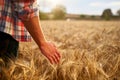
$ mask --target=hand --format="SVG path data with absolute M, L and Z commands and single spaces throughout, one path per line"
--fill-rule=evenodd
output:
M 55 64 L 59 63 L 61 57 L 59 52 L 58 52 L 56 47 L 53 43 L 49 42 L 43 42 L 45 43 L 41 45 L 40 48 L 41 51 L 43 55 L 47 57 L 47 59 L 51 62 L 49 63 L 54 64 L 55 62 Z

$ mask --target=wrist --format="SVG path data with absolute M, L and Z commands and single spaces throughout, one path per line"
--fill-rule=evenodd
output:
M 40 43 L 39 47 L 44 46 L 47 42 L 47 40 L 41 40 Z

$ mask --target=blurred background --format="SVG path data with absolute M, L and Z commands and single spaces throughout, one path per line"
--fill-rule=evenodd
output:
M 40 12 L 40 16 L 41 20 L 61 20 L 59 19 L 68 20 L 117 20 L 119 19 L 120 21 L 120 0 L 37 0 L 38 2 L 38 4 Z

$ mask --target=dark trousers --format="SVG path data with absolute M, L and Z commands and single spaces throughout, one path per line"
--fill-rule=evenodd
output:
M 12 36 L 6 33 L 0 31 L 0 57 L 5 63 L 6 65 L 9 61 L 10 60 L 15 60 L 15 59 L 17 56 L 19 44 L 19 42 L 15 40 Z

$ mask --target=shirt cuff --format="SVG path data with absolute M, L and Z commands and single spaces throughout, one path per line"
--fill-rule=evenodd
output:
M 30 7 L 26 7 L 22 10 L 24 11 L 19 12 L 18 15 L 19 18 L 24 21 L 27 21 L 31 18 L 35 16 L 38 16 L 38 9 L 37 8 L 31 9 Z
M 32 1 L 24 2 L 25 1 L 21 2 L 23 1 L 19 2 L 14 1 L 14 2 L 13 6 L 14 4 L 13 8 L 14 12 L 13 14 L 14 16 L 19 18 L 20 19 L 24 21 L 28 21 L 30 17 L 31 18 L 35 16 L 38 16 L 38 9 L 37 5 L 36 0 L 30 0 Z

